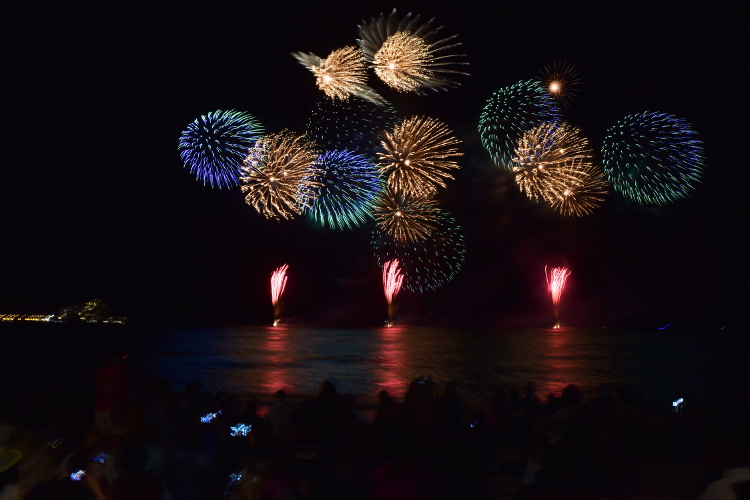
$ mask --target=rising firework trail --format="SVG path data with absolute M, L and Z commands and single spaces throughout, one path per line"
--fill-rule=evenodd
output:
M 399 260 L 391 260 L 384 263 L 383 268 L 383 280 L 384 292 L 388 305 L 388 319 L 385 325 L 389 327 L 392 325 L 393 307 L 393 301 L 399 292 L 403 281 L 404 277 L 399 268 Z
M 286 272 L 288 268 L 287 264 L 284 265 L 276 269 L 271 276 L 271 298 L 274 309 L 274 319 L 273 326 L 277 326 L 280 320 L 281 306 L 281 297 L 284 291 L 287 280 Z
M 555 315 L 555 329 L 560 327 L 559 317 L 560 301 L 567 277 L 571 274 L 570 270 L 564 267 L 555 267 L 548 271 L 545 265 L 545 272 L 548 288 L 552 298 L 553 307 Z

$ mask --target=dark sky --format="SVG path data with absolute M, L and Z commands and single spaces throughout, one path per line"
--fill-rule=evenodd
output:
M 680 2 L 591 2 L 496 2 L 494 12 L 486 2 L 209 2 L 116 2 L 92 6 L 56 3 L 15 6 L 2 15 L 4 111 L 1 211 L 3 219 L 0 312 L 56 312 L 59 306 L 104 296 L 119 312 L 144 321 L 198 323 L 267 323 L 272 315 L 267 280 L 274 267 L 290 263 L 285 313 L 299 322 L 379 325 L 385 313 L 379 270 L 369 245 L 369 228 L 351 232 L 322 231 L 303 219 L 282 223 L 265 220 L 243 201 L 240 192 L 203 187 L 182 165 L 176 148 L 180 133 L 195 117 L 216 109 L 248 110 L 271 131 L 303 130 L 309 113 L 321 96 L 312 77 L 289 53 L 308 50 L 324 57 L 333 49 L 355 43 L 358 23 L 393 8 L 437 19 L 444 35 L 458 34 L 471 67 L 460 88 L 424 96 L 395 94 L 371 77 L 370 84 L 392 101 L 402 117 L 421 112 L 445 120 L 463 142 L 462 169 L 439 197 L 441 207 L 453 213 L 466 231 L 466 265 L 455 281 L 430 294 L 401 294 L 399 317 L 412 323 L 498 325 L 548 324 L 552 315 L 544 284 L 543 265 L 567 264 L 573 271 L 563 303 L 568 323 L 597 325 L 736 324 L 747 307 L 745 245 L 747 164 L 743 156 L 747 118 L 742 59 L 748 46 L 740 22 L 748 14 L 741 3 L 706 3 L 699 9 Z M 509 174 L 494 165 L 480 143 L 476 127 L 485 100 L 498 88 L 537 76 L 543 64 L 564 58 L 581 68 L 582 89 L 564 116 L 585 131 L 598 150 L 606 129 L 626 114 L 648 110 L 672 113 L 691 121 L 704 143 L 707 161 L 704 181 L 692 197 L 665 208 L 635 206 L 613 191 L 596 214 L 580 219 L 565 218 L 521 195 Z

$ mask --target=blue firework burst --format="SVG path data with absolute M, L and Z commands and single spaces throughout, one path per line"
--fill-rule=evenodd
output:
M 311 219 L 323 226 L 335 229 L 349 229 L 359 226 L 372 219 L 372 205 L 384 185 L 377 168 L 371 160 L 365 156 L 345 150 L 339 151 L 328 151 L 321 154 L 315 162 L 320 176 L 316 180 L 321 184 L 315 200 L 306 212 Z
M 603 168 L 614 189 L 636 203 L 647 205 L 666 205 L 688 196 L 701 180 L 704 164 L 702 144 L 689 122 L 670 114 L 647 111 L 625 117 L 607 131 L 603 146 Z
M 373 233 L 372 240 L 373 250 L 379 266 L 383 266 L 388 260 L 398 259 L 404 278 L 403 286 L 408 290 L 421 293 L 435 289 L 452 280 L 462 267 L 465 260 L 465 248 L 464 237 L 456 220 L 448 212 L 441 212 L 438 216 L 438 221 L 436 226 L 425 239 L 400 243 L 390 236 L 376 229 Z
M 178 149 L 185 167 L 206 185 L 231 188 L 239 185 L 238 178 L 241 167 L 250 147 L 264 132 L 262 125 L 250 113 L 231 110 L 226 111 L 218 110 L 203 115 L 191 123 L 180 137 Z
M 490 154 L 496 165 L 511 169 L 510 160 L 521 136 L 526 132 L 546 122 L 557 121 L 560 117 L 560 111 L 554 100 L 539 81 L 533 80 L 519 82 L 513 85 L 502 88 L 494 93 L 487 101 L 480 116 L 479 127 L 480 138 L 484 147 Z

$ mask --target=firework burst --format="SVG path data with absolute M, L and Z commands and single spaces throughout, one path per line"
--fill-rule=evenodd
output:
M 561 105 L 566 107 L 576 94 L 580 83 L 579 71 L 574 64 L 563 61 L 555 61 L 550 64 L 545 65 L 541 72 L 541 76 L 540 81 L 549 94 Z
M 409 14 L 402 18 L 397 17 L 395 8 L 389 16 L 383 15 L 359 26 L 359 44 L 365 59 L 375 71 L 378 77 L 394 89 L 403 92 L 421 92 L 425 89 L 439 90 L 458 85 L 451 78 L 457 74 L 468 74 L 452 68 L 465 63 L 455 61 L 464 54 L 451 54 L 451 50 L 461 44 L 454 42 L 456 36 L 441 39 L 437 34 L 438 28 L 432 28 L 433 19 L 421 25 L 419 16 L 413 17 Z
M 348 229 L 362 225 L 372 217 L 372 206 L 383 185 L 378 171 L 373 162 L 364 156 L 345 151 L 324 152 L 317 158 L 316 163 L 319 176 L 318 180 L 321 186 L 317 198 L 305 212 L 319 224 L 333 228 Z
M 528 131 L 546 122 L 553 122 L 558 120 L 560 112 L 553 98 L 549 95 L 540 82 L 530 80 L 520 82 L 511 86 L 505 87 L 494 93 L 486 103 L 480 118 L 479 131 L 482 143 L 496 165 L 510 169 L 514 168 L 511 160 L 520 138 Z
M 615 189 L 634 202 L 646 205 L 667 205 L 687 196 L 694 190 L 701 179 L 704 163 L 702 144 L 697 138 L 697 134 L 685 120 L 669 114 L 652 112 L 645 112 L 627 116 L 607 131 L 603 147 L 604 171 Z
M 360 50 L 353 46 L 348 46 L 334 51 L 326 58 L 321 58 L 311 53 L 296 52 L 292 54 L 298 61 L 315 75 L 317 87 L 324 91 L 327 96 L 333 99 L 347 100 L 353 95 L 370 101 L 378 105 L 386 105 L 384 99 L 365 83 L 367 76 L 367 69 Z
M 557 327 L 559 324 L 559 320 L 560 302 L 567 278 L 571 274 L 570 270 L 564 267 L 559 267 L 553 268 L 548 271 L 545 265 L 545 274 L 549 292 L 551 296 Z
M 274 270 L 271 276 L 271 298 L 274 309 L 274 321 L 273 325 L 276 326 L 280 320 L 281 306 L 280 300 L 285 288 L 287 280 L 286 272 L 288 268 L 287 264 L 284 265 Z
M 439 210 L 433 197 L 423 193 L 395 193 L 386 187 L 375 201 L 373 208 L 373 214 L 378 228 L 381 232 L 390 236 L 396 241 L 403 243 L 414 242 L 427 238 L 431 232 L 436 226 Z
M 317 103 L 308 120 L 307 127 L 307 134 L 322 148 L 329 151 L 338 150 L 347 150 L 366 155 L 374 159 L 376 150 L 381 146 L 381 133 L 392 128 L 397 120 L 395 111 L 390 105 L 379 106 L 360 98 L 354 98 L 344 101 L 325 98 Z
M 237 186 L 242 164 L 248 149 L 264 132 L 262 125 L 250 113 L 231 110 L 226 111 L 218 110 L 206 114 L 192 122 L 180 137 L 178 148 L 184 165 L 189 168 L 191 173 L 204 183 L 221 188 L 225 187 L 230 188 Z
M 566 216 L 583 216 L 592 213 L 604 200 L 608 184 L 602 171 L 598 166 L 579 160 L 574 160 L 563 168 L 560 177 L 564 180 L 545 192 L 545 199 L 553 209 Z
M 383 282 L 384 292 L 388 306 L 388 317 L 387 326 L 391 326 L 393 313 L 393 302 L 400 290 L 404 277 L 400 272 L 398 260 L 392 260 L 384 263 L 382 272 L 383 274 Z
M 404 288 L 413 292 L 421 293 L 436 289 L 453 279 L 462 267 L 465 260 L 465 247 L 464 238 L 460 227 L 452 216 L 445 212 L 439 212 L 435 223 L 435 227 L 426 238 L 415 241 L 405 242 L 399 242 L 389 235 L 376 229 L 373 233 L 372 242 L 374 253 L 379 265 L 383 265 L 386 261 L 399 260 L 404 277 Z
M 270 134 L 256 141 L 244 162 L 240 179 L 246 203 L 252 206 L 267 218 L 288 219 L 308 208 L 317 195 L 319 174 L 315 162 L 317 155 L 305 135 L 298 135 L 285 131 L 275 134 Z
M 438 120 L 421 116 L 417 116 L 405 120 L 396 126 L 392 132 L 386 133 L 386 137 L 382 144 L 384 151 L 378 153 L 380 170 L 387 178 L 388 185 L 394 193 L 434 193 L 438 187 L 445 187 L 445 179 L 454 179 L 448 170 L 460 168 L 457 162 L 449 159 L 463 154 L 455 147 L 461 142 L 451 135 L 450 129 L 443 123 Z
M 602 195 L 606 193 L 606 183 L 600 169 L 590 162 L 593 153 L 588 140 L 580 134 L 581 130 L 566 123 L 550 122 L 536 127 L 522 136 L 512 160 L 516 181 L 519 187 L 528 197 L 537 201 L 541 198 L 562 214 L 580 216 L 590 213 L 603 200 Z

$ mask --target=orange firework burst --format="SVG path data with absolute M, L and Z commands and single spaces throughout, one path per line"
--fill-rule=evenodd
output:
M 395 193 L 389 189 L 385 189 L 378 198 L 373 208 L 373 215 L 381 232 L 389 235 L 395 240 L 400 243 L 423 240 L 437 227 L 439 214 L 436 201 L 429 195 L 422 193 Z
M 396 90 L 403 92 L 420 92 L 424 89 L 438 90 L 458 85 L 448 77 L 457 74 L 468 74 L 450 67 L 467 63 L 456 62 L 455 58 L 464 55 L 450 54 L 450 50 L 460 44 L 454 42 L 455 36 L 444 38 L 437 38 L 437 30 L 431 27 L 432 20 L 421 25 L 419 21 L 419 16 L 413 17 L 409 14 L 402 18 L 397 17 L 395 9 L 389 16 L 382 15 L 368 23 L 359 26 L 359 44 L 365 59 L 374 69 L 379 78 Z
M 386 104 L 383 98 L 365 83 L 367 76 L 367 68 L 360 51 L 353 45 L 332 51 L 327 58 L 323 59 L 311 53 L 296 52 L 292 54 L 300 63 L 311 71 L 316 77 L 316 85 L 325 92 L 327 96 L 333 99 L 348 100 L 352 94 L 382 106 Z
M 378 153 L 380 170 L 387 178 L 388 186 L 396 193 L 434 193 L 438 186 L 445 187 L 445 179 L 454 179 L 448 170 L 460 168 L 458 163 L 449 158 L 463 155 L 456 147 L 461 142 L 451 135 L 451 130 L 439 120 L 422 116 L 416 116 L 407 119 L 395 126 L 394 131 L 386 133 L 386 137 L 382 144 L 384 151 Z
M 307 140 L 305 135 L 297 135 L 286 131 L 265 136 L 260 139 L 250 148 L 249 153 L 243 164 L 240 177 L 242 191 L 245 195 L 245 201 L 259 212 L 268 218 L 281 219 L 288 219 L 301 212 L 303 208 L 308 208 L 315 199 L 320 183 L 316 180 L 318 176 L 318 168 L 315 163 L 317 155 L 312 146 Z
M 384 292 L 388 305 L 388 320 L 387 325 L 391 327 L 391 323 L 393 312 L 393 301 L 400 290 L 404 277 L 399 268 L 399 261 L 396 259 L 385 262 L 383 266 L 383 280 Z
M 556 322 L 559 320 L 559 308 L 563 290 L 568 276 L 571 274 L 570 270 L 564 267 L 558 267 L 552 268 L 548 273 L 547 266 L 545 266 L 545 274 L 549 291 L 551 295 Z
M 287 280 L 286 272 L 288 268 L 287 264 L 286 264 L 274 270 L 271 276 L 271 298 L 274 309 L 274 321 L 273 325 L 276 326 L 280 320 L 281 306 L 280 300 L 285 288 Z

